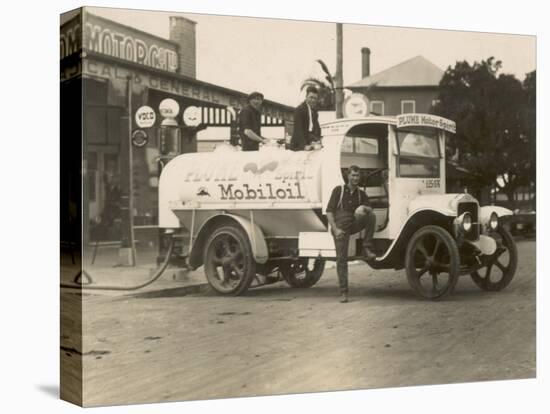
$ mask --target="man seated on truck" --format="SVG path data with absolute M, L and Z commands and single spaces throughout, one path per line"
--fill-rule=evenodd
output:
M 319 123 L 317 107 L 318 101 L 318 91 L 314 86 L 309 86 L 306 90 L 306 100 L 296 108 L 294 114 L 294 126 L 293 133 L 290 144 L 290 149 L 294 151 L 310 150 L 313 149 L 313 142 L 320 142 L 321 130 Z
M 348 302 L 348 248 L 350 236 L 366 228 L 366 234 L 363 240 L 363 253 L 366 260 L 373 260 L 377 256 L 371 251 L 373 234 L 376 226 L 376 216 L 373 210 L 369 205 L 369 199 L 365 192 L 358 187 L 360 179 L 360 167 L 353 165 L 348 168 L 348 180 L 347 184 L 335 187 L 332 192 L 327 208 L 327 216 L 335 243 L 337 261 L 337 272 L 341 296 L 340 302 L 344 303 Z

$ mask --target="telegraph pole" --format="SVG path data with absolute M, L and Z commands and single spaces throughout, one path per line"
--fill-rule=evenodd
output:
M 133 195 L 133 165 L 132 140 L 132 92 L 131 77 L 127 78 L 127 107 L 128 135 L 121 140 L 121 157 L 123 161 L 121 164 L 121 182 L 126 183 L 127 187 L 126 192 L 123 184 L 121 187 L 122 192 L 121 197 L 121 212 L 122 226 L 121 245 L 119 251 L 119 264 L 125 266 L 135 266 L 136 261 L 136 257 L 134 235 L 134 227 L 133 212 L 134 208 Z
M 336 114 L 336 118 L 339 119 L 343 117 L 343 102 L 344 98 L 343 85 L 343 27 L 342 23 L 337 23 L 336 26 L 336 59 L 335 88 L 335 98 Z

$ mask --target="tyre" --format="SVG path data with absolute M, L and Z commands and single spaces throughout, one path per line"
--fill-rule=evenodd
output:
M 241 227 L 229 225 L 216 229 L 206 242 L 204 250 L 204 266 L 207 279 L 209 284 L 216 292 L 226 295 L 239 295 L 243 293 L 247 290 L 256 274 L 256 264 L 252 252 L 251 246 L 247 235 Z
M 308 262 L 308 259 L 298 259 L 300 260 L 290 261 L 281 266 L 280 270 L 286 282 L 293 288 L 309 288 L 315 285 L 320 279 L 323 273 L 325 266 L 325 260 L 321 259 L 315 259 L 313 269 L 309 270 L 307 266 Z
M 405 261 L 405 265 L 408 282 L 418 295 L 424 298 L 434 300 L 440 299 L 451 293 L 454 289 L 458 280 L 460 269 L 460 259 L 457 244 L 448 231 L 438 226 L 424 226 L 414 233 L 407 246 Z
M 515 242 L 509 231 L 504 228 L 499 226 L 497 230 L 490 235 L 495 238 L 497 244 L 497 248 L 494 254 L 490 256 L 483 257 L 482 262 L 484 266 L 471 273 L 471 277 L 475 284 L 481 289 L 487 291 L 499 291 L 505 288 L 512 280 L 515 274 L 517 267 L 517 260 L 518 256 Z

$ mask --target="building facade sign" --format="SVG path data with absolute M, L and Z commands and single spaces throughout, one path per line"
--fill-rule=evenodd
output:
M 141 129 L 136 129 L 132 134 L 132 144 L 136 147 L 140 148 L 146 146 L 148 142 L 148 135 L 145 131 Z
M 177 46 L 168 41 L 154 37 L 125 26 L 117 24 L 105 19 L 86 13 L 85 15 L 83 31 L 83 45 L 85 49 L 151 67 L 172 72 L 177 72 L 178 64 Z
M 60 54 L 62 59 L 82 49 L 98 53 L 154 68 L 171 72 L 177 72 L 178 66 L 178 52 L 177 45 L 169 41 L 85 12 L 83 18 L 79 15 L 62 26 L 60 36 Z
M 142 106 L 136 111 L 135 118 L 135 122 L 139 128 L 147 128 L 151 127 L 155 124 L 156 118 L 156 114 L 152 107 L 146 106 Z
M 81 49 L 82 45 L 81 27 L 81 23 L 80 14 L 74 18 L 63 25 L 60 30 L 60 59 L 63 59 L 77 52 Z
M 113 80 L 119 79 L 125 81 L 130 76 L 134 85 L 148 88 L 219 105 L 235 107 L 240 108 L 245 100 L 245 96 L 241 97 L 227 93 L 219 89 L 198 83 L 191 82 L 170 76 L 165 76 L 159 75 L 143 70 L 131 70 L 118 64 L 103 62 L 90 58 L 82 60 L 82 74 L 94 77 L 107 78 Z M 272 106 L 268 103 L 264 102 L 263 113 L 272 117 L 283 119 L 292 118 L 292 113 L 287 114 L 277 108 Z

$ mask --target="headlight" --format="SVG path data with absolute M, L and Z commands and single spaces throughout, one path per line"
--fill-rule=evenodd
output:
M 454 222 L 455 236 L 459 236 L 461 234 L 467 233 L 471 231 L 473 227 L 472 217 L 470 213 L 468 212 L 464 212 L 459 216 L 454 219 Z
M 491 212 L 489 223 L 489 228 L 492 230 L 496 230 L 498 226 L 498 216 L 494 211 L 492 214 Z
M 472 221 L 470 213 L 467 212 L 463 214 L 462 219 L 462 227 L 465 232 L 467 232 L 471 230 L 472 226 Z

